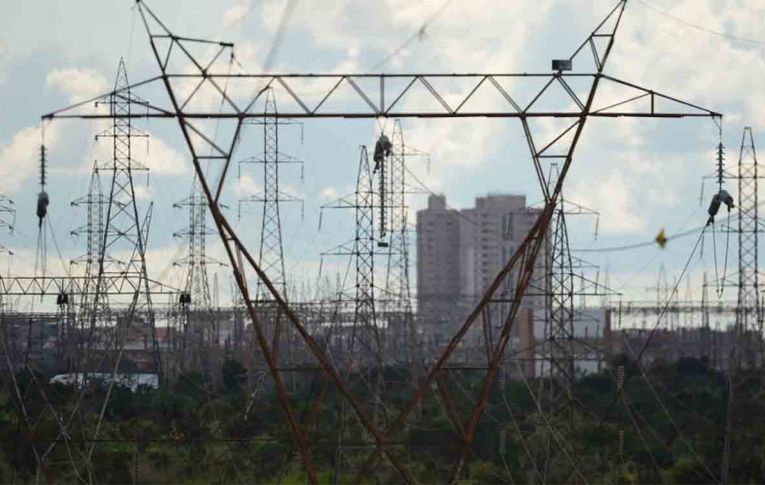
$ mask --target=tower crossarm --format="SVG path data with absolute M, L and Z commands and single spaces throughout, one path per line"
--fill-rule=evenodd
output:
M 145 101 L 140 102 L 130 114 L 131 118 L 174 118 L 181 116 L 188 121 L 196 119 L 260 119 L 267 115 L 276 118 L 451 118 L 474 117 L 497 118 L 579 118 L 583 113 L 582 99 L 596 80 L 610 92 L 595 103 L 586 115 L 594 117 L 637 117 L 668 118 L 721 116 L 721 114 L 669 95 L 604 74 L 594 73 L 413 73 L 391 74 L 248 74 L 208 73 L 176 74 L 166 72 L 161 76 L 150 78 L 123 89 L 136 91 L 164 82 L 173 83 L 209 80 L 221 84 L 233 78 L 240 82 L 251 82 L 254 89 L 261 86 L 251 98 L 230 99 L 219 112 L 192 108 L 188 102 L 178 112 L 171 106 L 162 107 Z M 93 107 L 93 102 L 109 97 L 115 93 L 104 94 L 44 115 L 42 119 L 65 118 L 109 119 L 110 114 Z M 266 113 L 264 100 L 267 88 L 279 88 L 286 92 L 279 112 Z M 456 97 L 447 95 L 446 85 L 453 82 L 466 85 L 465 92 Z M 327 88 L 303 94 L 298 86 L 313 81 Z M 528 86 L 540 86 L 535 95 L 524 103 L 515 91 L 528 92 Z M 478 101 L 477 97 L 491 95 L 497 102 L 488 107 Z M 584 85 L 581 94 L 572 89 L 572 85 Z M 351 86 L 350 92 L 339 89 L 343 85 Z M 431 108 L 412 108 L 415 104 Z
M 27 277 L 22 276 L 18 277 L 0 277 L 0 294 L 8 296 L 41 296 L 63 294 L 86 295 L 96 295 L 96 288 L 89 281 L 89 277 L 67 276 L 33 276 Z M 141 281 L 137 278 L 128 278 L 117 275 L 104 275 L 102 279 L 103 289 L 97 293 L 101 295 L 132 295 L 140 290 Z M 149 289 L 152 294 L 165 295 L 177 294 L 180 290 L 171 287 L 162 283 L 149 279 Z

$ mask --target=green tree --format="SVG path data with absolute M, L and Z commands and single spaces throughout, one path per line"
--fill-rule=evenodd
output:
M 247 380 L 247 370 L 241 363 L 235 360 L 226 360 L 222 366 L 222 372 L 223 382 L 226 388 L 229 392 L 238 391 Z

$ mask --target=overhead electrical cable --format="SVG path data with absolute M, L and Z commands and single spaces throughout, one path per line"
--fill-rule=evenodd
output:
M 296 5 L 296 0 L 288 0 L 287 4 L 286 4 L 270 47 L 267 54 L 266 59 L 263 65 L 263 71 L 268 72 L 273 65 L 287 25 Z
M 699 233 L 697 240 L 691 251 L 689 256 L 675 284 L 669 293 L 668 297 L 661 310 L 654 325 L 651 329 L 642 347 L 635 357 L 634 363 L 641 371 L 640 362 L 644 354 L 651 342 L 657 330 L 665 316 L 683 278 L 688 269 L 693 258 L 700 245 L 704 235 L 708 226 L 704 226 Z M 617 403 L 619 402 L 626 386 L 633 374 L 628 374 L 625 378 L 624 383 L 621 388 L 617 392 L 595 427 L 599 428 L 604 425 L 607 419 Z M 571 476 L 579 471 L 573 468 L 569 471 L 569 476 Z M 588 443 L 582 454 L 586 453 L 590 445 Z
M 750 38 L 727 33 L 716 30 L 696 24 L 687 21 L 653 5 L 644 0 L 638 0 L 636 1 L 654 12 L 678 23 L 701 32 L 739 42 L 745 42 L 760 45 L 765 45 L 765 40 Z
M 425 38 L 427 27 L 435 21 L 449 6 L 454 0 L 448 0 L 430 17 L 422 23 L 418 29 L 400 45 L 385 57 L 373 66 L 371 67 L 370 71 L 377 71 L 391 60 L 399 55 L 404 50 L 416 40 Z

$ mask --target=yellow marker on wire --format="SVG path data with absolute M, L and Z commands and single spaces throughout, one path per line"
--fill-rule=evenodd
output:
M 664 249 L 667 241 L 668 239 L 665 234 L 664 228 L 662 228 L 659 232 L 655 238 L 655 242 L 658 244 L 661 249 Z

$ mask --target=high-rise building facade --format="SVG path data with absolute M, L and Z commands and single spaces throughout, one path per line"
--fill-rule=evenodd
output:
M 475 207 L 459 210 L 448 208 L 444 195 L 431 195 L 428 201 L 428 208 L 417 212 L 417 286 L 418 314 L 426 340 L 438 347 L 444 344 L 454 329 L 475 306 L 485 291 L 527 235 L 539 216 L 539 209 L 527 208 L 525 195 L 489 195 L 476 198 Z M 544 286 L 546 254 L 546 248 L 538 259 L 534 279 Z M 545 302 L 539 291 L 531 291 L 539 296 L 527 296 L 523 302 L 523 307 L 540 309 Z M 500 290 L 508 297 L 512 296 L 513 288 L 507 287 Z
M 438 321 L 448 319 L 456 315 L 460 298 L 461 288 L 459 260 L 460 256 L 460 213 L 456 210 L 447 208 L 445 195 L 431 195 L 428 200 L 428 208 L 417 213 L 417 305 L 419 315 L 427 315 L 431 321 Z

